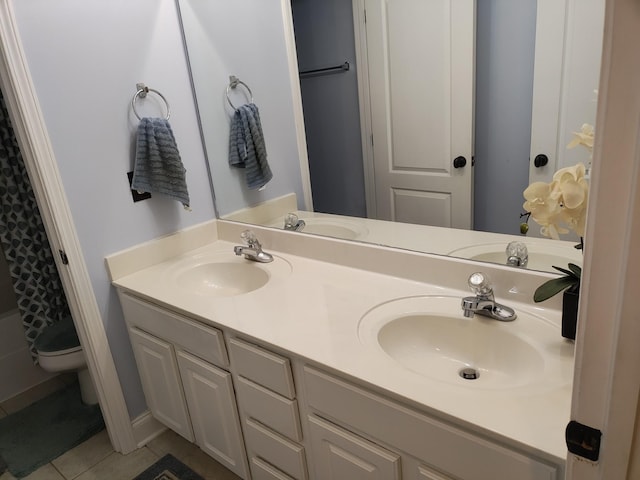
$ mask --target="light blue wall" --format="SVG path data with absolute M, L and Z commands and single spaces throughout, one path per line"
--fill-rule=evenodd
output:
M 528 184 L 529 160 L 533 83 L 536 10 L 536 0 L 478 0 L 477 7 L 475 153 L 474 228 L 478 230 L 512 234 L 518 234 L 523 200 L 522 193 Z
M 284 19 L 281 2 L 270 0 L 217 1 L 205 0 L 181 0 L 180 5 L 204 135 L 204 139 L 211 169 L 218 213 L 223 216 L 237 210 L 291 193 L 296 193 L 300 209 L 304 205 L 303 190 L 295 121 L 291 80 L 286 49 Z M 274 176 L 263 191 L 247 189 L 244 169 L 231 168 L 228 164 L 230 122 L 234 111 L 228 104 L 225 93 L 231 75 L 235 75 L 249 86 L 259 110 L 269 164 Z M 248 102 L 248 94 L 242 86 L 229 92 L 235 106 Z
M 130 415 L 134 417 L 147 410 L 119 303 L 107 276 L 103 257 L 114 252 L 205 221 L 215 217 L 212 199 L 176 12 L 174 0 L 57 0 L 22 0 L 14 2 L 19 31 L 52 144 L 77 232 L 96 296 Z M 187 180 L 193 211 L 187 213 L 177 201 L 158 195 L 145 201 L 133 204 L 126 174 L 132 168 L 134 135 L 138 121 L 131 113 L 130 103 L 139 81 L 162 92 L 172 106 L 171 122 L 187 173 Z M 159 115 L 158 107 L 151 99 L 141 110 L 142 115 Z

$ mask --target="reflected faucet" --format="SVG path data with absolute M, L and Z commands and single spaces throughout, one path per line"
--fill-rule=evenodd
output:
M 299 219 L 297 215 L 293 213 L 288 213 L 284 219 L 284 229 L 292 231 L 302 231 L 306 224 L 303 220 Z
M 246 259 L 262 263 L 268 263 L 273 261 L 274 259 L 272 255 L 263 251 L 261 245 L 253 231 L 249 230 L 246 230 L 241 233 L 241 239 L 244 241 L 245 245 L 234 246 L 234 251 L 235 255 L 243 255 Z
M 501 321 L 512 321 L 516 319 L 517 315 L 513 309 L 495 302 L 493 290 L 488 278 L 484 273 L 476 272 L 469 277 L 468 283 L 470 288 L 476 295 L 475 297 L 471 296 L 463 298 L 461 304 L 465 317 L 470 318 L 477 314 Z
M 507 260 L 506 265 L 524 268 L 528 265 L 528 252 L 527 248 L 525 244 L 519 241 L 511 241 L 507 246 L 505 252 L 507 256 Z

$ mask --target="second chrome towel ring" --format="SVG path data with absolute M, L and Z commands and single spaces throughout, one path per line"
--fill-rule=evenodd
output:
M 169 120 L 170 116 L 170 106 L 166 98 L 158 91 L 154 89 L 150 88 L 143 84 L 137 84 L 136 86 L 138 89 L 134 95 L 131 104 L 134 113 L 138 120 L 142 120 L 136 109 L 136 100 L 139 98 L 145 98 L 149 92 L 153 93 L 157 95 L 162 99 L 165 104 L 166 108 L 166 113 L 165 120 Z
M 250 103 L 254 103 L 253 95 L 250 89 L 247 84 L 240 80 L 235 76 L 230 76 L 229 78 L 230 82 L 226 89 L 226 97 L 229 104 L 235 111 L 237 108 L 232 102 L 229 95 L 231 89 L 235 89 L 238 85 L 242 85 L 248 94 L 248 98 L 250 99 Z

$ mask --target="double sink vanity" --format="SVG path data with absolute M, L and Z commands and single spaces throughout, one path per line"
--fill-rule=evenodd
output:
M 533 305 L 532 293 L 550 274 L 474 262 L 259 227 L 252 228 L 274 261 L 264 263 L 248 260 L 240 248 L 240 223 L 213 221 L 110 256 L 107 265 L 122 306 L 149 410 L 157 420 L 183 436 L 244 479 L 317 480 L 344 479 L 451 480 L 559 480 L 564 478 L 564 429 L 569 419 L 573 365 L 573 344 L 560 336 L 560 299 Z M 495 300 L 515 311 L 516 319 L 504 322 L 462 310 L 461 299 L 474 295 L 466 284 L 472 273 L 481 272 L 490 280 Z

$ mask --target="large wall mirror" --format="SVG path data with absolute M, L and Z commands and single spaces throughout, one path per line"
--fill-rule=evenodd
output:
M 524 190 L 532 181 L 550 181 L 555 170 L 581 162 L 590 165 L 590 151 L 566 146 L 583 124 L 595 124 L 605 0 L 291 0 L 177 0 L 219 216 L 232 220 L 294 230 L 301 234 L 317 234 L 505 264 L 505 249 L 511 241 L 524 241 L 529 251 L 529 268 L 545 270 L 568 261 L 581 262 L 581 254 L 573 248 L 576 238 L 542 239 L 533 221 L 526 237 L 519 235 Z M 231 106 L 250 102 L 258 106 L 273 179 L 262 189 L 248 189 L 244 170 L 229 166 L 229 127 L 234 110 Z

